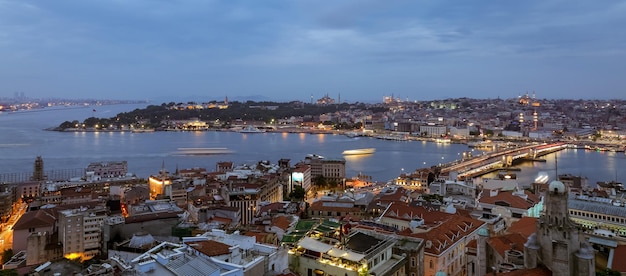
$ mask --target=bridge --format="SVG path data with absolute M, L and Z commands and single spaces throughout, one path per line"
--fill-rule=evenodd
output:
M 512 166 L 516 161 L 518 162 L 524 160 L 537 160 L 538 157 L 554 152 L 559 151 L 567 147 L 567 144 L 563 143 L 543 143 L 541 144 L 536 144 L 523 146 L 511 149 L 507 149 L 500 151 L 489 153 L 466 160 L 449 163 L 442 166 L 441 172 L 444 173 L 457 172 L 457 178 L 462 179 L 474 177 L 480 175 L 496 170 Z

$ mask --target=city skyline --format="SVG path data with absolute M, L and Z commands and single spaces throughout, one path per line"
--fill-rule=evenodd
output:
M 1 98 L 23 93 L 30 97 L 113 98 L 159 101 L 217 99 L 222 98 L 283 101 L 316 99 L 326 95 L 348 102 L 376 102 L 388 95 L 410 100 L 425 100 L 462 97 L 483 98 L 510 98 L 535 91 L 539 98 L 623 99 L 626 82 L 622 77 L 626 59 L 624 33 L 626 4 L 616 1 L 600 2 L 527 1 L 517 3 L 501 2 L 461 3 L 445 1 L 401 2 L 350 1 L 320 5 L 312 1 L 286 2 L 275 1 L 258 3 L 190 1 L 181 2 L 153 1 L 38 2 L 0 1 L 0 56 L 4 66 L 0 67 Z

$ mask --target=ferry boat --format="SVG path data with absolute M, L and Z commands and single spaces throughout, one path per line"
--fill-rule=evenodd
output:
M 266 131 L 253 126 L 247 126 L 240 130 L 238 131 L 241 133 L 265 133 Z
M 178 148 L 178 151 L 174 154 L 183 155 L 211 155 L 224 154 L 228 154 L 233 153 L 233 151 L 226 148 Z
M 375 152 L 375 148 L 365 148 L 361 149 L 345 150 L 344 150 L 342 154 L 345 155 L 361 155 L 372 154 Z

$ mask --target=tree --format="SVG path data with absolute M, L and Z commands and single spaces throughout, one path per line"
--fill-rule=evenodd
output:
M 17 270 L 13 269 L 7 269 L 3 270 L 0 270 L 0 276 L 18 276 Z
M 289 197 L 294 200 L 299 201 L 303 200 L 306 192 L 305 191 L 301 186 L 297 185 L 295 185 L 293 191 L 290 193 Z
M 598 276 L 620 276 L 621 274 L 620 272 L 606 268 L 606 269 L 597 273 Z
M 8 261 L 12 258 L 14 254 L 12 250 L 13 249 L 6 249 L 6 250 L 2 252 L 2 263 L 6 263 Z
M 327 182 L 323 175 L 318 175 L 320 176 L 316 176 L 313 180 L 313 183 L 318 186 L 324 186 L 328 183 Z

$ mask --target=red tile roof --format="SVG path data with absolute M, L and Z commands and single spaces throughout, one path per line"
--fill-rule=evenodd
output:
M 490 196 L 490 190 L 486 190 L 482 192 L 482 196 L 479 201 L 482 203 L 491 204 L 496 204 L 496 202 L 508 204 L 510 207 L 520 209 L 526 210 L 531 208 L 540 202 L 540 197 L 527 191 L 523 191 L 527 197 L 527 199 L 517 195 L 513 195 L 513 191 L 500 191 L 494 196 Z
M 223 255 L 230 254 L 230 246 L 216 241 L 210 240 L 205 240 L 207 241 L 202 241 L 186 242 L 186 244 L 203 254 L 210 257 Z
M 279 202 L 274 202 L 260 207 L 259 213 L 267 212 L 268 214 L 273 210 L 275 211 L 284 210 L 285 203 Z
M 422 238 L 425 241 L 429 241 L 432 245 L 423 249 L 427 253 L 438 255 L 457 242 L 469 234 L 475 232 L 479 228 L 485 224 L 485 222 L 469 217 L 426 209 L 420 206 L 416 207 L 412 207 L 405 204 L 392 204 L 388 210 L 384 215 L 397 216 L 392 218 L 401 220 L 410 221 L 411 216 L 422 218 L 424 222 L 425 229 L 421 232 L 414 233 L 408 228 L 398 233 L 400 235 Z
M 273 226 L 274 226 L 278 227 L 284 231 L 285 231 L 289 228 L 290 224 L 290 222 L 288 218 L 284 216 L 277 216 L 273 218 L 272 221 Z
M 528 240 L 521 235 L 522 234 L 516 233 L 508 234 L 489 238 L 488 244 L 503 258 L 505 254 L 505 251 L 513 249 L 520 251 L 523 251 L 524 247 L 524 243 Z
M 13 225 L 13 230 L 22 230 L 31 228 L 50 227 L 54 226 L 56 220 L 54 211 L 50 209 L 40 209 L 35 211 L 31 211 L 23 214 L 17 222 Z
M 536 226 L 537 218 L 529 217 L 522 217 L 517 221 L 513 222 L 510 227 L 505 231 L 508 233 L 518 233 L 522 235 L 523 237 L 528 238 L 531 234 L 536 232 Z
M 410 229 L 405 229 L 397 234 L 402 235 L 420 238 L 426 241 L 430 241 L 432 244 L 430 247 L 426 246 L 424 250 L 427 253 L 438 255 L 469 234 L 475 231 L 485 223 L 475 219 L 463 217 L 456 215 L 450 215 L 450 217 L 444 219 L 441 224 L 430 229 L 426 232 L 418 233 L 412 233 Z
M 342 212 L 353 212 L 357 213 L 362 211 L 359 207 L 347 207 L 329 206 L 325 206 L 323 201 L 319 200 L 321 201 L 316 201 L 311 204 L 309 208 L 309 210 L 314 211 L 321 211 Z

